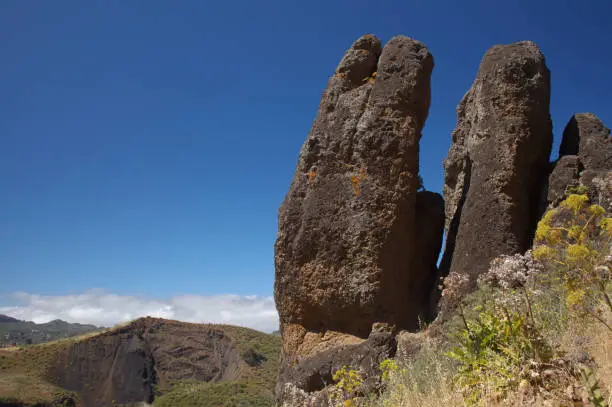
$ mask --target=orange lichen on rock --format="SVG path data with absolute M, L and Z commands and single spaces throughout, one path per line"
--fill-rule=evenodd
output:
M 353 189 L 355 198 L 359 196 L 361 192 L 360 187 L 361 182 L 368 177 L 365 169 L 361 168 L 358 175 L 352 175 L 351 178 L 351 182 Z

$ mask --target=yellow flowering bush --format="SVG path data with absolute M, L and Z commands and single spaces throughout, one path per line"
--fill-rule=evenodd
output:
M 611 298 L 610 247 L 612 240 L 612 218 L 606 217 L 606 210 L 598 204 L 590 204 L 587 194 L 572 193 L 557 208 L 549 210 L 538 224 L 536 235 L 536 246 L 532 254 L 536 260 L 551 265 L 564 286 L 567 305 L 582 316 L 588 316 L 596 319 L 612 331 L 610 324 L 602 318 L 603 307 L 608 307 L 612 312 L 612 303 Z
M 333 406 L 354 407 L 358 406 L 357 393 L 363 383 L 363 379 L 359 372 L 346 366 L 344 366 L 335 372 L 333 376 L 335 383 L 330 393 L 330 401 Z

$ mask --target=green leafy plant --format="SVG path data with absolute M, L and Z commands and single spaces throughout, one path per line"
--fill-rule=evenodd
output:
M 380 364 L 380 369 L 382 373 L 381 379 L 382 377 L 383 382 L 387 382 L 391 379 L 392 375 L 396 374 L 402 370 L 406 369 L 401 369 L 397 363 L 394 359 L 384 359 Z
M 478 404 L 487 393 L 503 397 L 510 390 L 517 389 L 521 380 L 532 380 L 539 377 L 535 369 L 540 363 L 549 361 L 552 356 L 552 350 L 539 333 L 536 327 L 526 314 L 499 307 L 488 309 L 479 306 L 478 316 L 474 319 L 464 319 L 464 327 L 457 334 L 458 345 L 445 354 L 460 363 L 455 378 L 455 383 L 466 395 L 468 402 Z
M 357 370 L 351 369 L 347 366 L 343 366 L 333 374 L 333 379 L 335 383 L 330 392 L 330 400 L 332 404 L 336 406 L 353 407 L 358 406 L 358 391 L 363 383 L 363 379 L 361 375 Z

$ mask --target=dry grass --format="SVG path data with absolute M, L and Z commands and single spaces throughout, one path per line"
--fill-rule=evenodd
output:
M 473 406 L 463 396 L 460 390 L 453 387 L 453 379 L 458 367 L 449 359 L 443 355 L 451 345 L 447 342 L 435 342 L 431 339 L 427 338 L 420 352 L 405 364 L 402 369 L 392 374 L 383 393 L 365 404 L 369 407 L 420 407 L 429 406 L 460 407 Z M 558 353 L 574 363 L 576 367 L 589 366 L 599 383 L 599 388 L 604 397 L 608 406 L 612 406 L 612 334 L 604 325 L 594 320 L 588 319 L 570 318 L 559 305 L 551 314 L 545 334 L 554 345 Z M 561 407 L 593 406 L 588 401 L 588 395 L 581 379 L 568 371 L 545 384 L 546 389 L 527 387 L 521 388 L 503 398 L 493 392 L 487 392 L 478 406 L 487 407 Z M 611 312 L 603 317 L 612 322 Z M 549 310 L 554 309 L 550 303 L 545 305 L 550 305 Z
M 587 351 L 592 357 L 596 364 L 596 368 L 595 372 L 598 378 L 602 390 L 607 396 L 607 404 L 612 406 L 612 335 L 609 330 L 600 325 L 595 325 L 590 335 L 591 339 L 587 346 Z M 612 317 L 607 319 L 612 321 Z
M 437 406 L 464 406 L 464 401 L 461 394 L 453 390 L 451 380 L 453 373 L 453 368 L 447 359 L 443 356 L 443 352 L 437 344 L 427 340 L 424 344 L 420 353 L 413 359 L 407 362 L 400 371 L 392 373 L 386 390 L 379 398 L 370 402 L 372 407 L 376 406 L 393 407 L 397 406 L 410 407 Z
M 9 374 L 0 374 L 0 405 L 3 398 L 7 400 L 15 399 L 26 404 L 33 404 L 47 402 L 52 399 L 55 394 L 63 390 L 35 377 L 30 376 L 23 374 L 17 374 L 13 373 Z

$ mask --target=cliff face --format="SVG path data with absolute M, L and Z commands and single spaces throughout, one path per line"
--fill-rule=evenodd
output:
M 142 402 L 152 403 L 157 392 L 163 394 L 171 391 L 174 385 L 183 381 L 218 383 L 244 380 L 247 375 L 262 375 L 264 371 L 258 367 L 268 361 L 267 356 L 250 347 L 249 342 L 255 343 L 257 337 L 266 335 L 240 328 L 188 323 L 149 318 L 143 318 L 119 328 L 75 342 L 56 351 L 53 362 L 46 371 L 47 378 L 57 386 L 77 393 L 86 407 L 110 406 L 114 400 L 119 404 Z M 267 392 L 272 395 L 272 381 Z M 260 381 L 265 382 L 263 376 Z
M 468 291 L 474 287 L 476 277 L 486 271 L 491 260 L 499 255 L 523 252 L 529 247 L 539 214 L 542 191 L 547 177 L 549 156 L 552 143 L 552 127 L 549 111 L 550 89 L 550 75 L 543 55 L 535 44 L 530 42 L 520 42 L 515 44 L 495 46 L 486 52 L 473 85 L 458 106 L 458 124 L 452 135 L 452 145 L 444 162 L 445 176 L 444 192 L 446 215 L 447 241 L 441 268 L 443 274 L 462 274 L 469 277 Z

